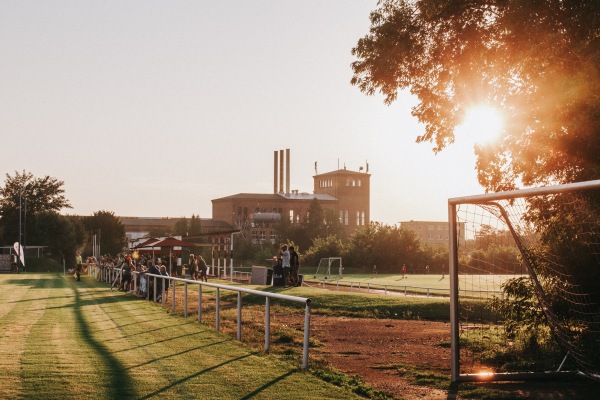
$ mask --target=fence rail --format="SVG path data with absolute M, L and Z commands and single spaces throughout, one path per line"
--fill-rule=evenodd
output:
M 324 285 L 335 286 L 337 291 L 341 288 L 347 288 L 352 291 L 371 293 L 383 293 L 386 295 L 392 293 L 397 294 L 399 293 L 405 296 L 423 295 L 427 297 L 450 297 L 450 288 L 438 288 L 415 286 L 376 283 L 360 281 L 350 281 L 346 279 L 311 280 L 305 278 L 304 281 L 308 283 L 318 283 Z M 459 291 L 465 294 L 465 296 L 478 298 L 498 295 L 503 298 L 504 292 L 500 290 L 470 290 L 464 289 Z
M 311 299 L 297 296 L 293 296 L 276 293 L 272 293 L 241 287 L 204 282 L 181 278 L 145 273 L 134 271 L 134 276 L 132 280 L 136 293 L 138 288 L 138 278 L 153 279 L 153 288 L 157 288 L 158 280 L 162 280 L 160 297 L 162 308 L 166 307 L 166 295 L 165 284 L 168 280 L 171 291 L 172 301 L 172 311 L 176 312 L 176 294 L 177 286 L 183 285 L 183 316 L 188 318 L 188 285 L 197 285 L 198 314 L 197 318 L 198 323 L 202 323 L 202 306 L 203 288 L 208 287 L 216 289 L 215 308 L 215 330 L 220 331 L 220 308 L 221 290 L 237 292 L 237 340 L 241 340 L 242 334 L 242 293 L 251 294 L 265 298 L 265 314 L 264 321 L 265 337 L 264 350 L 267 354 L 270 349 L 270 307 L 271 299 L 300 303 L 305 305 L 302 368 L 306 370 L 308 366 L 308 358 L 310 331 Z M 122 272 L 117 268 L 110 268 L 91 264 L 88 268 L 88 274 L 99 281 L 111 284 L 111 289 Z M 147 300 L 151 296 L 147 280 L 145 293 Z M 157 301 L 157 290 L 153 290 L 153 301 Z

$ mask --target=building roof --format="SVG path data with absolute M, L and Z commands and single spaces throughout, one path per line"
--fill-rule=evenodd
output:
M 372 175 L 367 172 L 360 172 L 344 169 L 337 169 L 339 170 L 318 174 L 317 173 L 314 177 L 324 176 L 335 175 L 342 175 L 340 174 L 349 175 L 363 175 L 370 176 Z
M 271 200 L 275 201 L 286 200 L 310 200 L 315 199 L 322 201 L 336 201 L 337 199 L 329 195 L 325 194 L 318 194 L 302 192 L 303 193 L 296 192 L 285 194 L 272 194 L 250 193 L 242 193 L 211 200 L 214 201 L 221 201 L 238 199 L 239 200 Z

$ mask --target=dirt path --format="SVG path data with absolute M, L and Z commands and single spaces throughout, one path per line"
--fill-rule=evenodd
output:
M 449 323 L 382 319 L 372 319 L 367 321 L 363 319 L 326 317 L 315 315 L 311 322 L 312 336 L 324 344 L 313 352 L 322 355 L 337 368 L 351 375 L 357 374 L 373 387 L 404 399 L 447 399 L 447 392 L 413 384 L 399 372 L 414 367 L 446 375 L 450 375 L 450 349 L 440 344 L 449 343 L 450 335 Z

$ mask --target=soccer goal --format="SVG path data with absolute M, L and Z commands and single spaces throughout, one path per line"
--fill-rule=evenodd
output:
M 600 180 L 586 182 L 449 199 L 450 244 L 451 328 L 452 381 L 501 380 L 547 377 L 568 373 L 581 373 L 600 380 Z
M 321 258 L 314 276 L 314 278 L 318 278 L 329 279 L 332 277 L 332 271 L 336 278 L 342 278 L 343 274 L 342 257 L 329 257 L 327 258 Z

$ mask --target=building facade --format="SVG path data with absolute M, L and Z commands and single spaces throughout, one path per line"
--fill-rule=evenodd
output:
M 410 221 L 400 222 L 400 227 L 412 230 L 416 233 L 422 244 L 439 245 L 448 247 L 450 238 L 449 223 L 441 221 Z M 459 224 L 459 242 L 464 242 L 465 237 L 464 228 L 464 221 Z
M 275 243 L 275 223 L 283 218 L 294 224 L 302 223 L 307 215 L 311 203 L 315 198 L 324 210 L 331 209 L 337 214 L 346 233 L 351 234 L 360 227 L 370 223 L 370 174 L 342 169 L 313 176 L 313 194 L 290 189 L 290 154 L 288 149 L 285 153 L 281 150 L 274 152 L 274 189 L 272 194 L 242 193 L 212 200 L 212 218 L 226 223 L 241 230 L 249 231 L 254 242 L 262 243 L 267 242 Z

